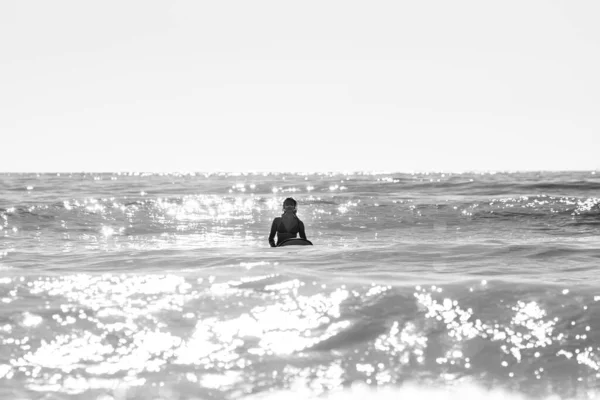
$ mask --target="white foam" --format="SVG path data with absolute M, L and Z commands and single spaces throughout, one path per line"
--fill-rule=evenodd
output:
M 280 391 L 261 394 L 244 398 L 244 400 L 277 400 L 281 399 L 292 400 L 362 400 L 366 399 L 391 400 L 401 399 L 406 400 L 414 399 L 423 400 L 453 400 L 457 399 L 466 400 L 528 400 L 532 398 L 522 394 L 500 389 L 486 389 L 477 385 L 471 384 L 442 388 L 436 388 L 421 386 L 414 384 L 408 384 L 401 387 L 372 388 L 366 385 L 354 385 L 349 389 L 332 392 L 324 396 L 320 393 L 310 393 L 303 391 Z M 545 400 L 561 400 L 559 396 L 553 395 L 545 398 Z

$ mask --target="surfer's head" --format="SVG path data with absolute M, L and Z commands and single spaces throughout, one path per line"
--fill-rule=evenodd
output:
M 286 212 L 288 211 L 295 212 L 297 211 L 297 201 L 294 199 L 290 197 L 291 198 L 286 198 L 283 203 L 283 211 Z

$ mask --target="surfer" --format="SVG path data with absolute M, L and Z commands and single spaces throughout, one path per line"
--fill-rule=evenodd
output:
M 297 201 L 292 198 L 286 198 L 283 203 L 283 210 L 284 212 L 281 217 L 276 217 L 273 221 L 269 238 L 269 243 L 271 247 L 277 247 L 274 238 L 277 233 L 277 245 L 286 240 L 292 238 L 296 238 L 299 233 L 301 239 L 307 239 L 303 222 L 297 217 Z

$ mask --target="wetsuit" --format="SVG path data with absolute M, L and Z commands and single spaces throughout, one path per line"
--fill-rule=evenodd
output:
M 295 225 L 291 227 L 289 231 L 286 228 L 282 217 L 276 217 L 273 221 L 269 238 L 269 243 L 272 247 L 276 247 L 274 239 L 277 233 L 277 245 L 286 240 L 292 238 L 296 238 L 299 232 L 301 239 L 306 239 L 305 229 L 303 222 L 296 217 L 294 217 L 296 221 Z

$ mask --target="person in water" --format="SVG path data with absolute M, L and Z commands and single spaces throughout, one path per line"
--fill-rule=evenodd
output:
M 283 210 L 284 212 L 281 217 L 276 217 L 273 221 L 269 238 L 269 244 L 273 247 L 290 238 L 296 238 L 299 233 L 301 239 L 307 239 L 303 222 L 297 217 L 297 201 L 292 198 L 287 198 L 283 203 Z M 277 244 L 274 242 L 275 234 L 277 234 Z

